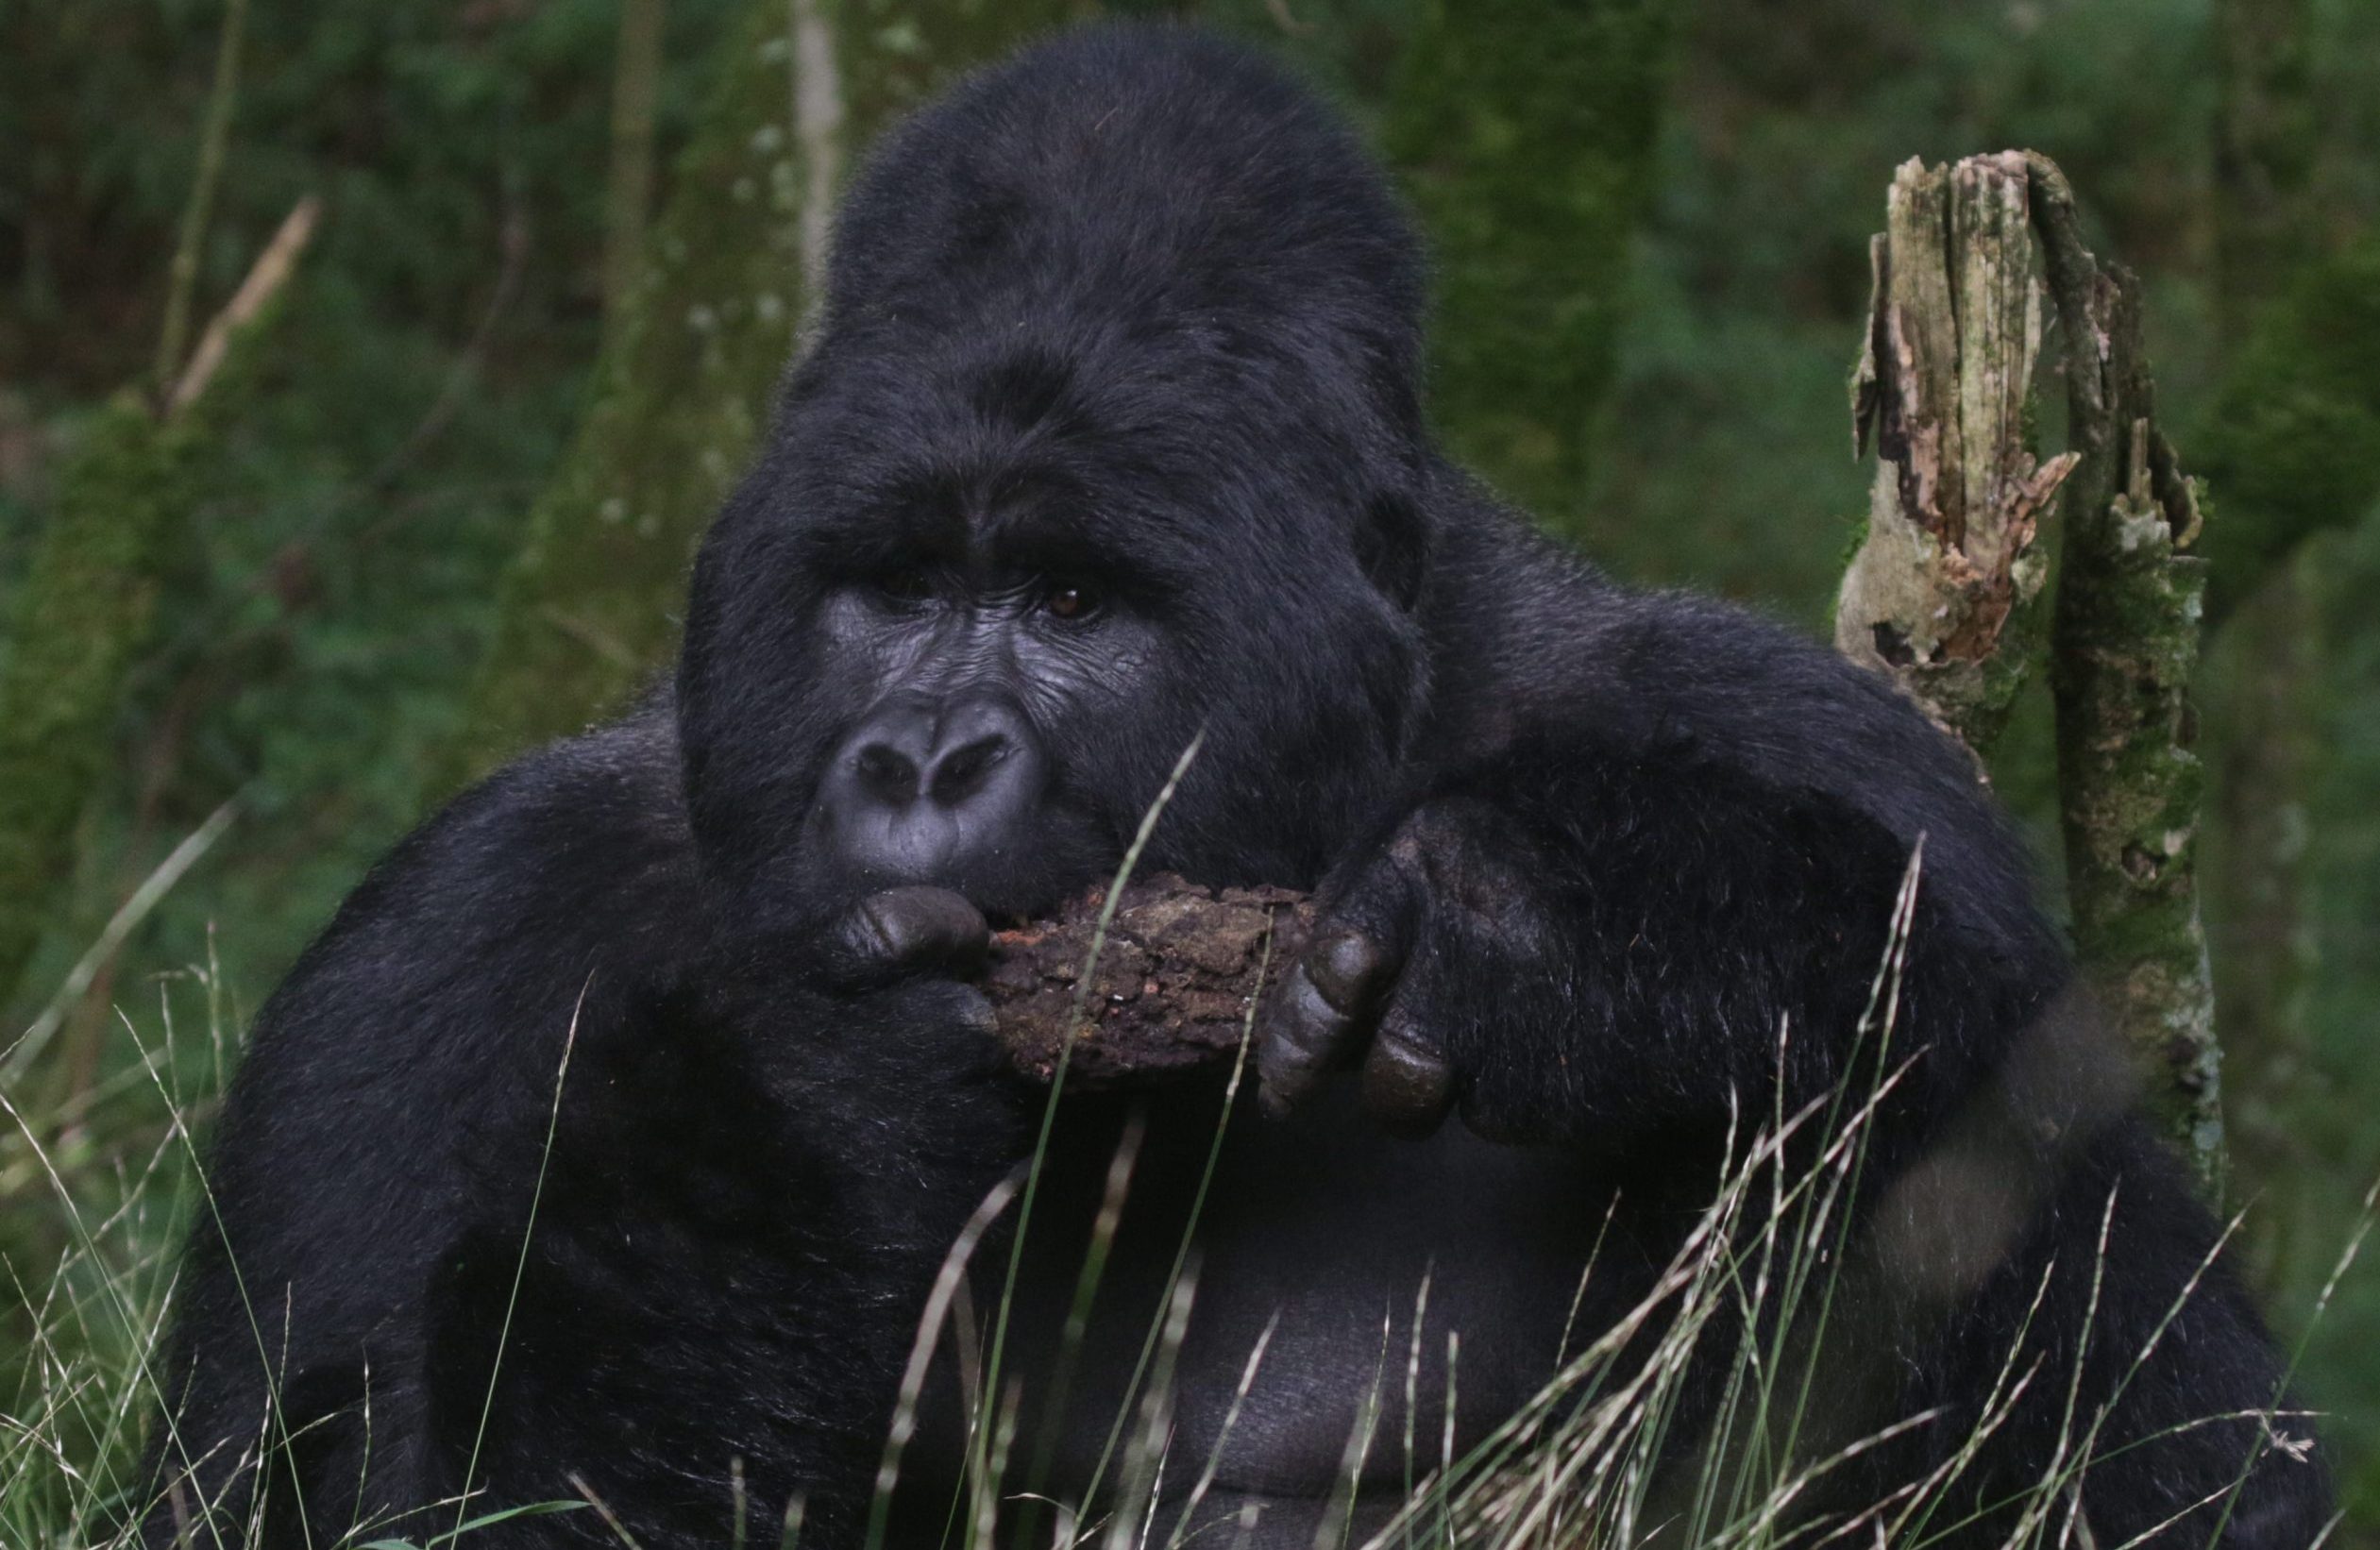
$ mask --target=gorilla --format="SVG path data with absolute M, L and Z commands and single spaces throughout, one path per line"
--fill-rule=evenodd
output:
M 1850 1090 L 1866 1116 L 1855 1171 L 1821 1139 L 1800 1160 L 1842 1178 L 1841 1290 L 1808 1371 L 1838 1463 L 1798 1500 L 1818 1528 L 1932 1479 L 1924 1538 L 1993 1545 L 2020 1531 L 2114 1544 L 2304 1547 L 2321 1530 L 2329 1491 L 2258 1316 L 2216 1253 L 2218 1232 L 2102 1058 L 2018 844 L 1959 750 L 1889 686 L 1831 652 L 1716 602 L 1624 590 L 1537 533 L 1433 446 L 1420 391 L 1424 261 L 1383 173 L 1332 110 L 1260 57 L 1185 28 L 1138 24 L 1065 33 L 967 81 L 886 138 L 843 203 L 821 312 L 755 460 L 699 549 L 675 677 L 626 717 L 526 757 L 449 805 L 368 876 L 264 1008 L 224 1109 L 160 1386 L 149 1542 L 328 1546 L 352 1532 L 524 1543 L 730 1544 L 782 1523 L 828 1546 L 1033 1537 L 1133 1511 L 1266 1545 L 1367 1538 L 1399 1503 L 1414 1459 L 1477 1446 L 1608 1331 L 1643 1373 L 1664 1325 L 1631 1325 L 1758 1135 Z M 1140 868 L 1318 893 L 1313 941 L 1252 1015 L 1254 1077 L 1050 1099 L 1000 1061 L 975 973 L 991 921 L 1025 918 L 1110 879 L 1154 809 Z M 1750 1293 L 1714 1313 L 1669 1400 L 1665 1475 L 1729 1445 L 1730 1354 L 1771 1315 Z M 987 1521 L 954 1515 L 968 1478 L 998 1465 Z M 1032 1217 L 993 1212 L 1034 1157 Z M 1867 1013 L 1890 945 L 1889 1019 Z M 2027 1491 L 2058 1477 L 2047 1528 Z

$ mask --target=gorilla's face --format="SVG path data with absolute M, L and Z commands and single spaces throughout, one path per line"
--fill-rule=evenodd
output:
M 814 710 L 811 798 L 794 843 L 812 874 L 859 889 L 919 882 L 954 887 L 989 910 L 1029 911 L 1112 861 L 1122 816 L 1106 797 L 1121 788 L 1117 741 L 1161 744 L 1163 729 L 1181 726 L 1173 606 L 1184 581 L 1106 547 L 1080 492 L 1048 471 L 1018 471 L 938 492 L 912 488 L 874 511 L 855 510 L 804 525 L 802 585 L 817 598 L 806 643 Z
M 679 691 L 688 796 L 706 863 L 746 911 L 806 913 L 888 885 L 921 882 L 954 887 L 994 914 L 1029 914 L 1109 873 L 1186 748 L 1204 735 L 1189 774 L 1156 831 L 1146 864 L 1220 882 L 1309 884 L 1394 767 L 1420 681 L 1419 635 L 1408 613 L 1421 539 L 1411 502 L 1280 446 L 1286 430 L 1189 358 L 1141 348 L 1130 362 L 1008 342 L 907 351 L 821 349 L 796 380 L 770 449 L 715 526 L 698 566 Z

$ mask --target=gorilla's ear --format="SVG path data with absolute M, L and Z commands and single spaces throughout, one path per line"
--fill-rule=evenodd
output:
M 1370 497 L 1356 528 L 1355 548 L 1358 562 L 1370 581 L 1400 610 L 1409 612 L 1418 604 L 1430 556 L 1430 533 L 1426 520 L 1415 500 L 1402 492 L 1381 491 Z

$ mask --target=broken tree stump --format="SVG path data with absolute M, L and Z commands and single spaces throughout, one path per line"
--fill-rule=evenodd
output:
M 1044 1083 L 1055 1078 L 1078 1005 L 1080 1024 L 1066 1075 L 1069 1087 L 1117 1089 L 1230 1063 L 1238 1054 L 1258 994 L 1303 949 L 1315 911 L 1305 896 L 1283 888 L 1208 888 L 1165 874 L 1127 884 L 1093 966 L 1090 958 L 1106 888 L 1072 901 L 1053 918 L 996 933 L 985 989 L 994 1005 L 999 1036 L 1016 1069 Z M 1086 989 L 1080 980 L 1089 964 L 1093 981 Z
M 1888 195 L 1887 229 L 1871 240 L 1871 312 L 1853 373 L 1854 454 L 1879 451 L 1864 540 L 1843 578 L 1835 611 L 1835 644 L 1848 657 L 1883 672 L 1980 757 L 1988 754 L 2039 654 L 2049 553 L 2040 528 L 2053 497 L 2080 460 L 2072 451 L 2039 462 L 2032 450 L 2027 408 L 2041 338 L 2042 304 L 2029 230 L 2031 177 L 2022 153 L 2005 152 L 1931 168 L 1916 159 L 1898 169 Z

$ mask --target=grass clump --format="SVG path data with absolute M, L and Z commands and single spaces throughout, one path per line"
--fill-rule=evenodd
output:
M 1929 1545 L 1962 1530 L 1977 1511 L 1968 1469 L 2032 1389 L 2053 1380 L 2011 1351 L 1969 1429 L 1925 1476 L 1848 1508 L 1829 1492 L 1869 1455 L 1940 1419 L 1927 1413 L 1847 1431 L 1829 1390 L 1846 1381 L 1842 1351 L 1865 1339 L 1845 1269 L 1870 1127 L 1907 1066 L 1890 1045 L 1916 873 L 1913 867 L 1858 1036 L 1873 1043 L 1869 1091 L 1839 1091 L 1798 1111 L 1740 1115 L 1728 1171 L 1682 1244 L 1638 1303 L 1603 1329 L 1572 1328 L 1545 1387 L 1480 1439 L 1420 1433 L 1422 1373 L 1443 1371 L 1452 1418 L 1461 1357 L 1459 1334 L 1446 1332 L 1443 1367 L 1422 1347 L 1431 1282 L 1414 1287 L 1409 1341 L 1384 1321 L 1369 1394 L 1349 1434 L 1317 1547 L 1699 1545 L 1731 1550 Z M 156 1485 L 141 1475 L 143 1436 L 160 1413 L 159 1341 L 173 1310 L 175 1252 L 207 1196 L 196 1133 L 234 1055 L 233 1017 L 211 965 L 159 980 L 154 1021 L 123 1018 L 140 1058 L 70 1112 L 28 1113 L 0 1087 L 0 1204 L 6 1204 L 0 1357 L 0 1543 L 36 1550 L 129 1544 Z M 969 1410 L 967 1465 L 942 1540 L 966 1550 L 1021 1544 L 1153 1550 L 1218 1542 L 1219 1525 L 1198 1521 L 1233 1425 L 1263 1371 L 1271 1328 L 1249 1350 L 1212 1452 L 1179 1457 L 1172 1444 L 1178 1356 L 1197 1298 L 1196 1205 L 1094 1484 L 1080 1502 L 1049 1502 L 1026 1491 L 1050 1441 L 1022 1424 L 1018 1380 L 1001 1370 L 1014 1274 L 969 1273 L 970 1258 L 1030 1208 L 1039 1154 L 989 1195 L 953 1247 L 922 1319 L 880 1468 L 869 1542 L 881 1542 L 931 1363 L 946 1343 L 955 1355 Z M 2066 1395 L 2063 1441 L 2041 1476 L 2005 1508 L 2005 1550 L 2100 1549 L 2080 1514 L 2080 1482 L 2106 1418 Z M 451 1527 L 421 1542 L 386 1539 L 387 1525 L 359 1522 L 325 1550 L 441 1550 L 525 1513 L 568 1510 L 611 1519 L 593 1492 L 581 1501 L 506 1506 L 470 1497 L 451 1503 Z M 1087 1251 L 1059 1365 L 1072 1362 L 1130 1183 L 1141 1131 L 1127 1127 Z M 1356 1534 L 1357 1478 L 1389 1449 L 1403 1487 L 1386 1525 Z M 744 1501 L 734 1547 L 800 1539 L 802 1504 Z M 2326 1306 L 2372 1221 L 2369 1197 L 2321 1300 Z M 996 1287 L 991 1307 L 977 1308 L 970 1287 Z M 1380 1424 L 1400 1389 L 1402 1427 Z M 1012 1256 L 1030 1221 L 1010 1227 Z M 2163 1326 L 2129 1360 L 2145 1361 Z

